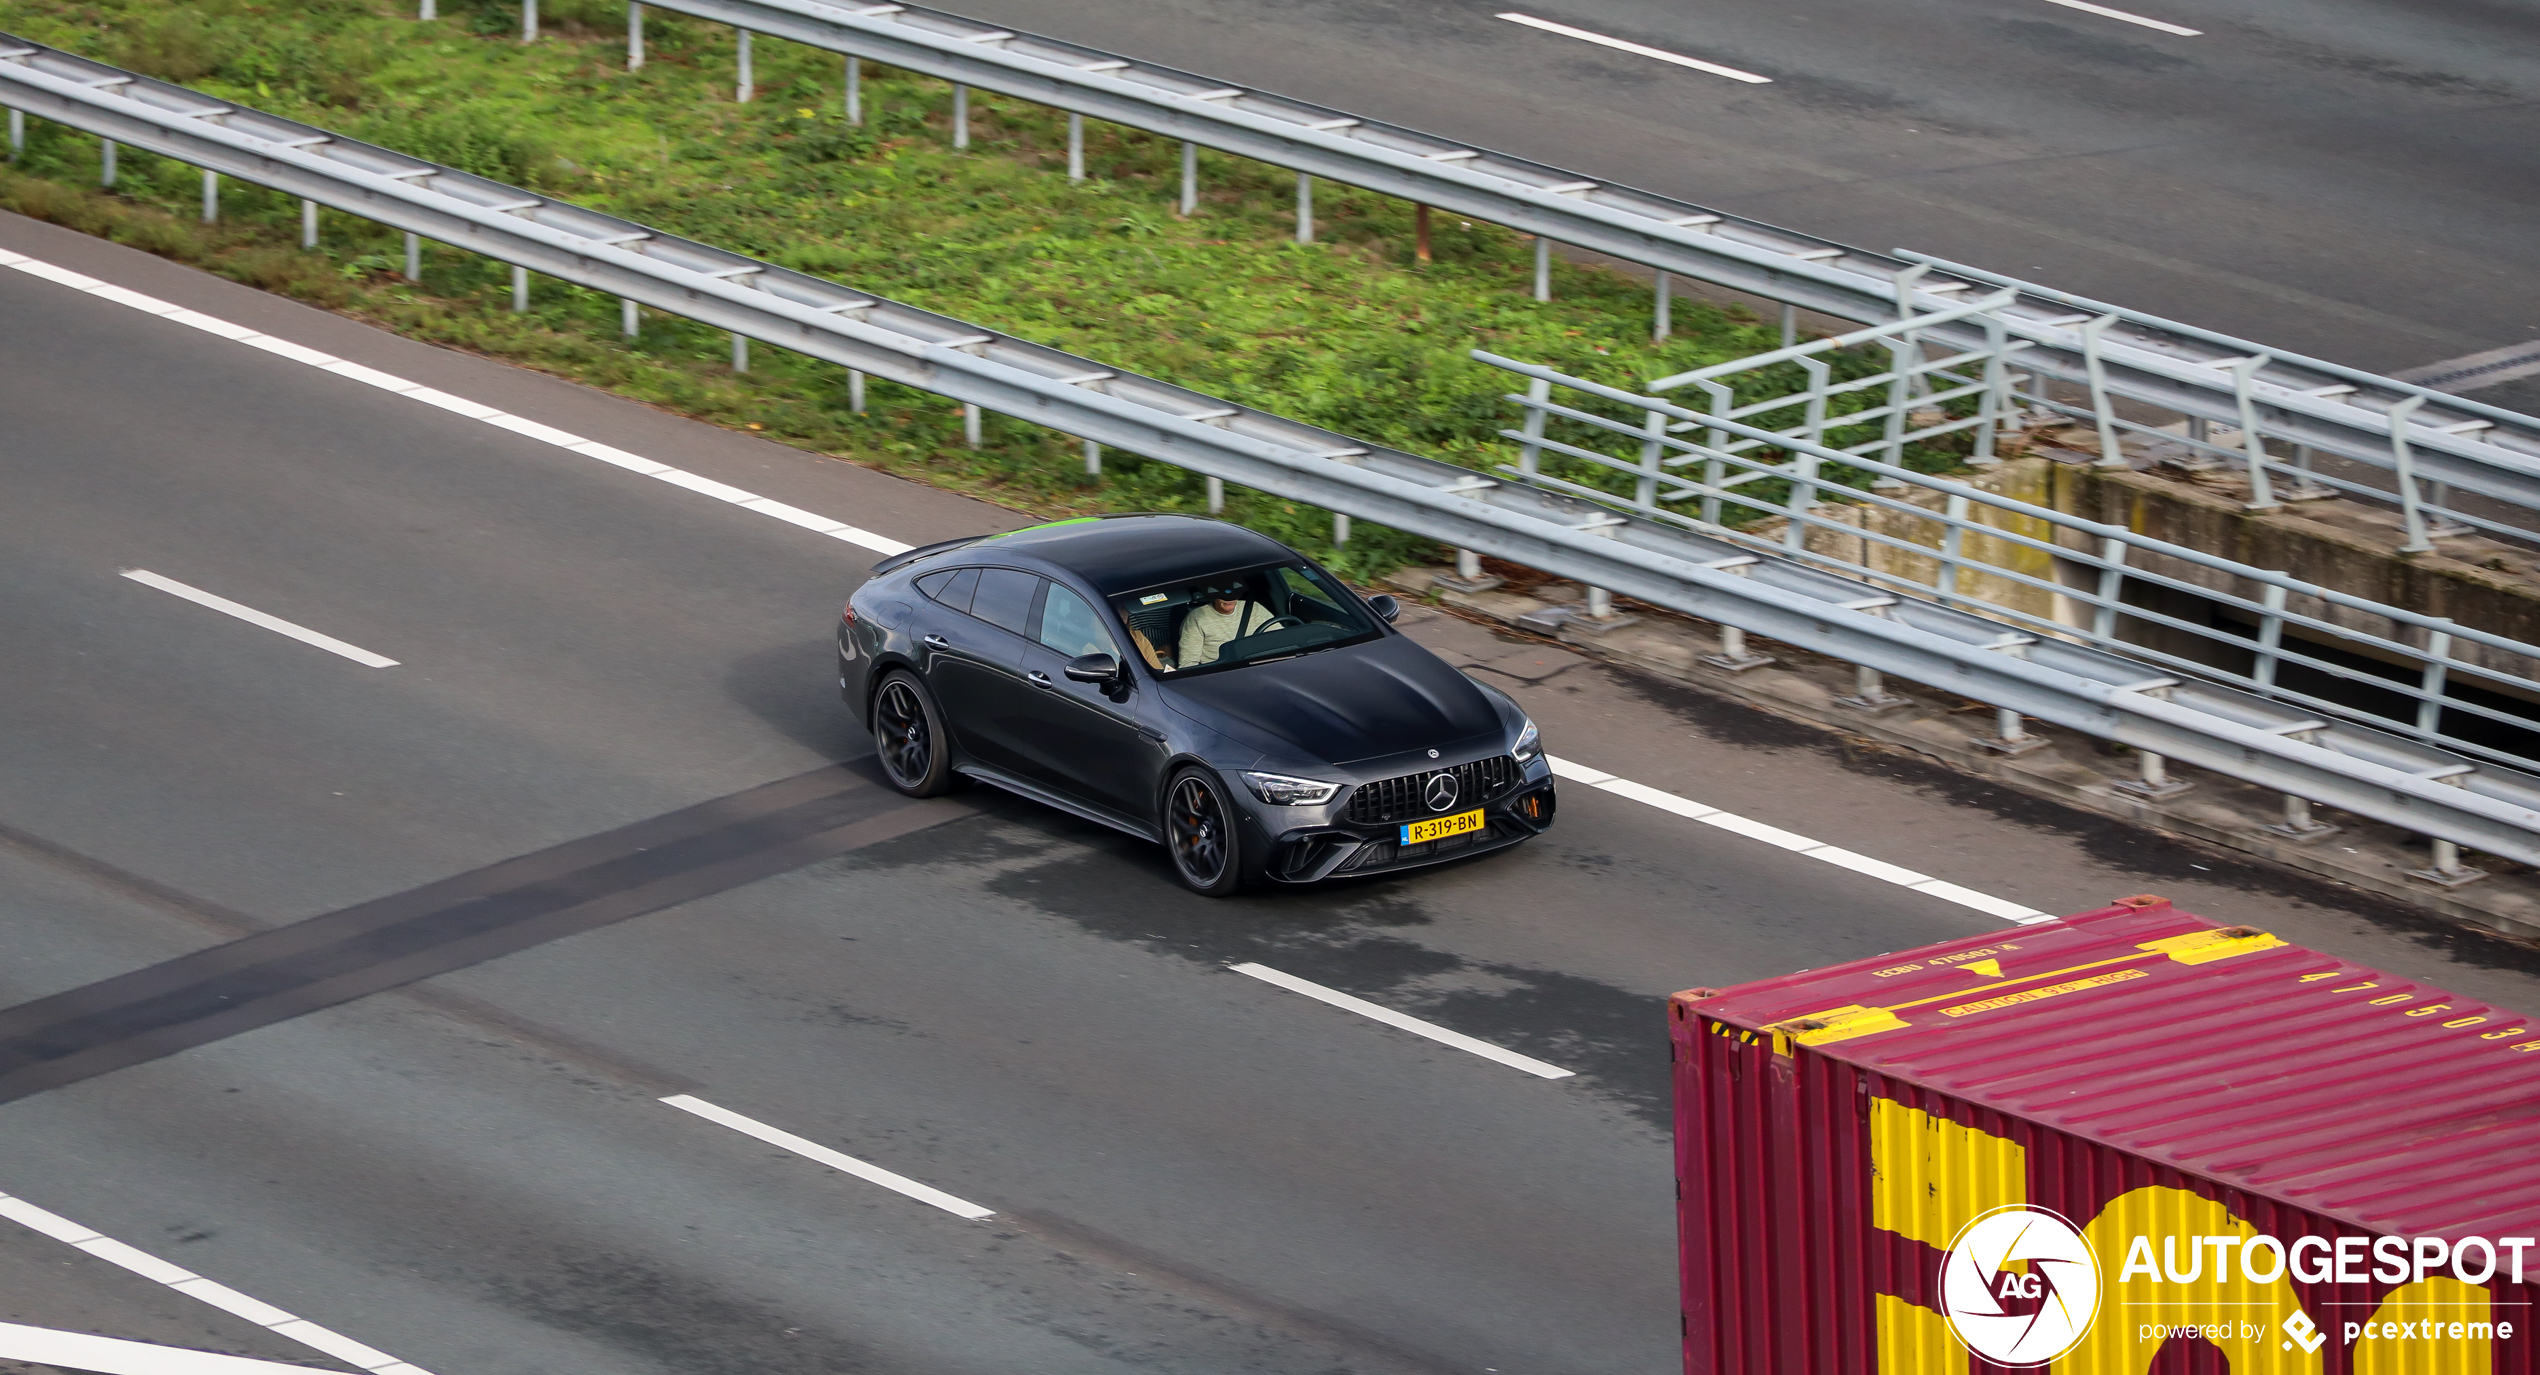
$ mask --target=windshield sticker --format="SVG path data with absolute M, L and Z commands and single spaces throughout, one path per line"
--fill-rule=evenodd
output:
M 1140 605 L 1147 606 L 1159 604 L 1168 600 L 1168 594 L 1159 593 L 1149 595 L 1140 599 Z

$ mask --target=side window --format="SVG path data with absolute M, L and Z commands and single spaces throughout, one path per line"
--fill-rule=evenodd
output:
M 977 589 L 969 610 L 972 615 L 1019 635 L 1029 635 L 1029 617 L 1041 579 L 1036 574 L 1011 569 L 987 568 L 981 570 Z
M 1323 589 L 1316 586 L 1300 569 L 1291 567 L 1279 569 L 1276 575 L 1287 614 L 1315 620 L 1346 621 L 1343 611 L 1330 601 Z
M 1045 597 L 1038 637 L 1041 643 L 1071 658 L 1096 653 L 1118 655 L 1117 649 L 1091 606 L 1071 588 L 1052 582 Z
M 917 580 L 917 586 L 922 593 L 934 601 L 957 610 L 968 611 L 981 570 L 974 566 L 931 574 Z

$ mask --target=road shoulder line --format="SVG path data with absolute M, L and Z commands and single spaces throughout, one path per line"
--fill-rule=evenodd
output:
M 163 319 L 174 321 L 392 394 L 407 397 L 577 455 L 595 458 L 884 555 L 902 553 L 915 546 L 854 526 L 805 513 L 763 497 L 668 465 L 600 445 L 593 441 L 310 348 L 165 302 L 7 249 L 0 249 L 0 265 Z
M 2010 922 L 2026 925 L 2057 920 L 2053 915 L 1713 807 L 1559 757 L 1546 756 L 1553 772 L 1560 778 L 1753 839 Z

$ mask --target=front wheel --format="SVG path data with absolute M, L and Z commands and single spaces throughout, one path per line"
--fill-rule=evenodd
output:
M 894 670 L 885 677 L 875 696 L 872 719 L 876 747 L 887 778 L 896 789 L 911 797 L 932 797 L 950 791 L 958 780 L 952 770 L 940 711 L 924 684 L 905 670 Z
M 1230 896 L 1245 887 L 1259 865 L 1259 858 L 1246 854 L 1235 808 L 1221 781 L 1211 771 L 1188 766 L 1174 776 L 1166 791 L 1164 838 L 1178 878 L 1194 892 L 1211 897 Z

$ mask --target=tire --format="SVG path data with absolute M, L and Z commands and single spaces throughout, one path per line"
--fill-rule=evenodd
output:
M 1202 896 L 1224 897 L 1233 895 L 1256 882 L 1263 857 L 1247 853 L 1234 802 L 1213 771 L 1187 766 L 1175 774 L 1166 787 L 1163 814 L 1165 844 L 1177 876 L 1184 885 Z
M 895 669 L 885 675 L 875 693 L 872 716 L 875 743 L 886 778 L 895 789 L 911 797 L 926 798 L 950 792 L 961 781 L 951 768 L 948 736 L 943 727 L 942 713 L 921 680 L 905 670 Z

